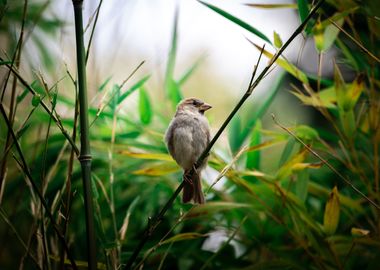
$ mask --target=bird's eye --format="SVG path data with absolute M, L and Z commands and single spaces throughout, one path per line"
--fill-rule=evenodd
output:
M 202 102 L 196 99 L 194 99 L 192 103 L 192 105 L 196 106 L 200 106 L 202 103 Z

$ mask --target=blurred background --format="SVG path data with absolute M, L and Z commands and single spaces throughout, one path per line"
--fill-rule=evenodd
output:
M 375 269 L 379 257 L 379 134 L 379 39 L 380 33 L 378 1 L 326 1 L 266 75 L 219 139 L 211 154 L 203 176 L 207 204 L 198 206 L 184 205 L 178 198 L 144 248 L 134 266 L 140 269 L 362 269 Z M 163 137 L 178 102 L 184 97 L 197 97 L 213 105 L 207 116 L 214 135 L 246 91 L 261 48 L 265 43 L 265 50 L 257 69 L 259 75 L 268 64 L 270 59 L 290 37 L 318 1 L 241 1 L 149 0 L 131 1 L 114 0 L 110 1 L 83 1 L 91 147 L 92 157 L 92 185 L 94 196 L 99 269 L 121 269 L 140 240 L 149 217 L 154 216 L 171 196 L 181 180 L 182 172 L 167 153 Z M 69 136 L 79 148 L 76 49 L 72 1 L 4 1 L 0 3 L 1 104 L 4 109 L 0 123 L 0 242 L 9 244 L 0 248 L 0 269 L 72 269 L 53 227 L 52 222 L 37 195 L 41 192 L 78 265 L 87 268 L 82 182 L 77 154 L 68 141 Z M 314 148 L 327 162 L 310 154 L 308 147 Z M 286 132 L 273 120 L 271 115 L 290 129 Z M 364 193 L 352 191 L 345 177 Z M 17 138 L 21 151 L 16 147 L 11 130 Z M 325 162 L 331 163 L 337 172 L 329 170 Z M 36 182 L 37 191 L 30 182 Z

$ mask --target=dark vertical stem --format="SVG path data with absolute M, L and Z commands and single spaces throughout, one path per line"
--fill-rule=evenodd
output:
M 76 38 L 77 58 L 78 80 L 79 115 L 81 150 L 79 158 L 81 165 L 82 176 L 84 196 L 86 226 L 87 240 L 88 262 L 88 266 L 89 270 L 96 269 L 97 264 L 96 255 L 96 244 L 93 205 L 93 201 L 91 183 L 91 161 L 92 159 L 90 150 L 89 131 L 88 113 L 87 90 L 86 80 L 85 59 L 85 53 L 83 35 L 83 19 L 82 14 L 83 0 L 73 0 L 74 13 L 75 19 L 75 30 Z

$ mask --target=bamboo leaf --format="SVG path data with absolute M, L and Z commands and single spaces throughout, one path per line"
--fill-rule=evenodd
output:
M 119 154 L 123 155 L 127 155 L 127 156 L 139 159 L 153 160 L 168 161 L 175 162 L 169 154 L 159 153 L 141 153 L 131 152 L 127 150 L 123 150 L 125 151 L 120 151 Z
M 228 135 L 229 133 L 228 140 L 229 138 L 229 143 L 232 153 L 236 153 L 239 149 L 242 143 L 240 133 L 241 135 L 241 121 L 240 117 L 237 116 L 233 118 L 231 122 L 230 127 L 228 130 Z
M 139 88 L 143 86 L 150 77 L 150 75 L 147 75 L 133 85 L 127 90 L 122 94 L 120 96 L 118 99 L 117 103 L 119 104 L 124 101 L 127 97 L 135 91 L 139 89 Z
M 110 81 L 112 77 L 113 76 L 110 76 L 99 86 L 98 91 L 101 92 L 102 92 Z
M 296 125 L 295 132 L 296 136 L 302 140 L 303 141 L 307 143 L 313 142 L 319 138 L 319 135 L 317 131 L 309 126 L 305 125 L 298 125 L 297 127 Z
M 286 144 L 284 149 L 281 155 L 279 162 L 279 167 L 282 167 L 290 158 L 294 148 L 296 144 L 296 142 L 295 138 L 291 137 L 290 137 Z
M 309 13 L 308 2 L 307 0 L 297 0 L 298 10 L 299 16 L 302 23 L 305 20 Z
M 200 59 L 194 63 L 182 76 L 179 80 L 178 83 L 179 86 L 181 86 L 185 83 L 198 67 L 200 64 L 202 60 L 203 59 Z
M 201 215 L 208 215 L 216 213 L 216 212 L 225 211 L 241 208 L 247 208 L 251 207 L 251 205 L 242 203 L 228 202 L 209 202 L 205 204 L 198 205 L 190 210 L 188 216 L 187 214 L 186 218 L 190 218 L 197 217 Z
M 273 33 L 274 40 L 274 44 L 276 48 L 281 48 L 283 44 L 282 40 L 278 33 L 275 30 Z
M 177 38 L 178 16 L 178 8 L 175 13 L 173 28 L 172 32 L 171 47 L 169 53 L 165 76 L 165 87 L 166 93 L 168 97 L 172 104 L 172 107 L 175 108 L 176 106 L 183 98 L 179 85 L 177 83 L 174 78 L 174 71 L 176 59 L 177 47 Z
M 354 236 L 360 236 L 358 237 L 368 236 L 370 233 L 370 231 L 368 230 L 352 227 L 351 230 L 351 234 Z
M 133 174 L 137 175 L 156 176 L 160 176 L 170 174 L 178 171 L 181 169 L 174 163 L 160 163 L 158 164 L 150 165 L 141 169 L 134 171 L 133 170 Z
M 201 238 L 209 236 L 207 234 L 203 234 L 191 232 L 189 233 L 181 233 L 174 236 L 166 240 L 161 243 L 162 245 L 171 243 L 181 241 L 187 240 L 191 240 Z
M 136 197 L 129 206 L 126 212 L 126 214 L 122 225 L 119 231 L 120 236 L 120 240 L 122 241 L 126 238 L 125 237 L 128 227 L 131 214 L 134 210 L 140 198 L 140 196 L 136 196 Z
M 41 100 L 41 96 L 38 94 L 37 94 L 33 96 L 32 101 L 32 103 L 31 101 L 33 107 L 36 107 L 40 104 Z
M 29 91 L 26 87 L 23 92 L 17 96 L 16 101 L 18 105 L 25 97 L 26 97 L 29 92 Z
M 262 39 L 270 44 L 272 44 L 268 37 L 267 37 L 262 33 L 258 30 L 247 23 L 230 14 L 223 10 L 217 7 L 199 0 L 197 1 L 206 6 L 222 16 L 234 23 L 247 30 L 258 37 Z
M 140 87 L 139 104 L 139 108 L 140 122 L 141 120 L 142 124 L 147 125 L 151 122 L 152 116 L 152 109 L 150 100 L 148 95 L 147 92 L 144 87 Z
M 296 9 L 297 7 L 297 5 L 295 4 L 254 4 L 246 3 L 248 4 L 244 4 L 244 5 L 256 8 L 272 9 L 279 8 L 287 8 Z
M 334 187 L 332 191 L 326 204 L 324 215 L 324 222 L 323 224 L 325 233 L 329 235 L 330 235 L 334 234 L 338 226 L 340 213 L 340 207 L 339 196 L 337 187 Z
M 305 202 L 306 198 L 307 198 L 308 188 L 309 179 L 310 175 L 309 170 L 305 169 L 306 170 L 302 170 L 297 173 L 297 180 L 295 184 L 295 193 L 302 202 Z
M 246 165 L 246 169 L 251 170 L 255 169 L 257 170 L 259 169 L 260 159 L 260 151 L 248 151 L 247 154 Z M 254 147 L 260 144 L 261 140 L 261 121 L 258 120 L 252 132 L 249 147 Z

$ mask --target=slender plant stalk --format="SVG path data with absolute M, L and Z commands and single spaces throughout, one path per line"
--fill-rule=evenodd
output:
M 80 127 L 80 132 L 81 150 L 79 160 L 81 164 L 84 198 L 86 223 L 88 267 L 90 270 L 94 270 L 97 266 L 95 229 L 94 222 L 94 213 L 91 178 L 91 163 L 92 159 L 90 149 L 89 131 L 88 112 L 87 91 L 86 76 L 85 53 L 83 35 L 83 18 L 82 16 L 83 0 L 73 0 L 74 13 L 75 19 L 75 28 L 76 40 L 77 58 L 78 80 L 79 115 Z
M 91 32 L 88 44 L 86 53 L 85 62 L 87 64 L 89 56 L 91 46 L 95 30 L 97 24 L 100 11 L 101 5 L 102 7 L 103 0 L 100 0 L 99 4 L 96 10 L 95 18 L 93 26 L 91 30 Z
M 253 81 L 257 69 L 258 63 L 255 68 L 250 82 L 246 92 L 224 122 L 208 145 L 195 164 L 195 168 L 198 168 L 205 158 L 208 156 L 211 149 L 222 133 L 237 112 L 252 93 L 270 69 L 275 62 L 289 45 L 303 30 L 306 25 L 316 12 L 326 0 L 320 0 L 313 8 L 305 19 L 272 58 L 268 64 L 258 76 L 254 82 Z M 177 189 L 170 198 L 156 217 L 149 221 L 143 236 L 126 264 L 125 269 L 131 269 L 132 266 L 138 255 L 145 244 L 161 221 L 165 213 L 172 205 L 174 201 L 183 188 L 185 182 L 181 182 Z M 194 173 L 194 166 L 189 173 L 190 175 Z M 260 55 L 259 62 L 264 49 L 263 47 Z

